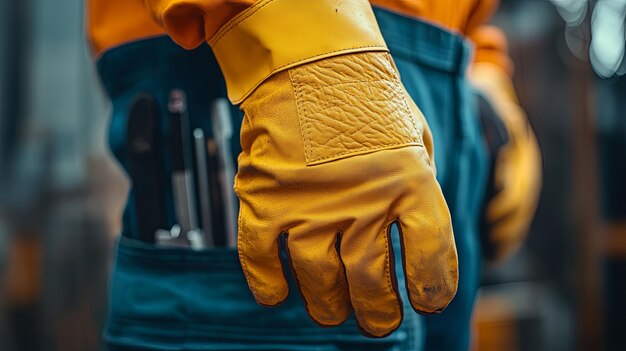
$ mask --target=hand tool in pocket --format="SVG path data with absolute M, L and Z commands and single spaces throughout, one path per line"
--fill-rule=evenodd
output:
M 127 143 L 129 147 L 129 161 L 130 177 L 133 185 L 135 211 L 137 215 L 138 239 L 150 243 L 154 242 L 154 234 L 157 229 L 164 228 L 165 208 L 163 188 L 163 177 L 164 171 L 162 159 L 162 150 L 159 113 L 159 108 L 154 98 L 146 93 L 140 93 L 134 99 L 131 105 L 127 122 Z
M 213 103 L 212 110 L 212 122 L 214 133 L 214 137 L 217 147 L 218 163 L 219 167 L 218 174 L 222 192 L 222 198 L 225 217 L 227 244 L 228 247 L 237 247 L 237 213 L 236 196 L 234 192 L 234 184 L 235 168 L 233 160 L 231 145 L 231 140 L 233 132 L 230 110 L 231 106 L 227 99 L 222 98 L 217 100 Z
M 176 217 L 180 228 L 180 235 L 174 230 L 170 231 L 171 237 L 167 245 L 185 246 L 187 244 L 196 249 L 202 249 L 205 245 L 203 238 L 199 231 L 193 171 L 193 150 L 189 118 L 187 113 L 186 98 L 184 92 L 176 89 L 170 92 L 168 107 L 170 118 L 170 154 L 172 162 L 172 185 Z M 163 232 L 159 238 L 164 239 Z
M 200 215 L 205 244 L 208 247 L 214 247 L 212 212 L 212 208 L 210 198 L 211 193 L 210 188 L 210 183 L 208 172 L 207 150 L 204 133 L 202 129 L 196 128 L 193 133 L 195 154 L 196 158 L 196 172 L 198 188 L 198 196 L 200 204 Z

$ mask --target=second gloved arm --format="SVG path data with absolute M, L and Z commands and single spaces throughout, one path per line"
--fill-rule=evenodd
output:
M 499 261 L 513 253 L 524 241 L 536 209 L 541 189 L 541 155 L 537 141 L 524 112 L 519 105 L 509 77 L 501 67 L 490 63 L 475 63 L 470 71 L 470 78 L 473 84 L 485 98 L 483 102 L 493 108 L 481 109 L 482 116 L 491 115 L 491 126 L 501 125 L 504 131 L 497 132 L 497 128 L 485 128 L 487 143 L 493 156 L 490 190 L 487 196 L 482 221 L 482 243 L 483 253 L 488 260 Z M 504 134 L 504 138 L 497 137 Z
M 498 261 L 507 257 L 523 243 L 535 212 L 540 195 L 542 174 L 541 155 L 536 138 L 524 112 L 519 104 L 511 79 L 513 72 L 513 64 L 508 54 L 508 41 L 503 31 L 499 28 L 486 23 L 496 11 L 499 0 L 480 0 L 466 28 L 467 35 L 476 46 L 474 61 L 469 71 L 469 79 L 485 99 L 484 102 L 492 108 L 494 125 L 503 126 L 505 138 L 502 145 L 489 145 L 492 153 L 492 173 L 482 219 L 481 242 L 485 259 L 492 261 Z M 492 128 L 491 140 L 487 143 L 497 141 L 497 128 Z
M 225 24 L 208 40 L 223 71 L 231 101 L 239 105 L 245 114 L 241 134 L 242 150 L 235 186 L 240 202 L 238 247 L 240 259 L 249 287 L 258 303 L 272 307 L 283 301 L 289 293 L 280 258 L 279 237 L 284 234 L 291 267 L 310 316 L 319 324 L 330 326 L 341 324 L 354 311 L 363 334 L 378 337 L 386 336 L 400 326 L 403 311 L 395 276 L 394 255 L 401 255 L 411 304 L 420 313 L 437 313 L 444 309 L 455 294 L 458 280 L 457 257 L 449 212 L 434 173 L 430 132 L 422 115 L 404 90 L 376 23 L 369 3 L 365 0 L 322 0 L 318 1 L 260 0 Z M 401 228 L 402 252 L 393 252 L 389 227 L 395 222 Z M 192 18 L 204 16 L 190 8 Z

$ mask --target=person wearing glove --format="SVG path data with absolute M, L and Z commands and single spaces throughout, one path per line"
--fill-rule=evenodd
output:
M 422 115 L 405 91 L 367 0 L 299 2 L 281 0 L 256 2 L 211 33 L 210 23 L 215 17 L 198 17 L 193 14 L 212 13 L 203 3 L 179 6 L 175 3 L 154 2 L 149 4 L 155 16 L 175 41 L 190 50 L 208 40 L 222 72 L 231 102 L 238 104 L 244 114 L 241 131 L 241 151 L 235 189 L 241 201 L 239 219 L 239 261 L 251 293 L 260 305 L 284 305 L 262 313 L 242 302 L 243 288 L 231 278 L 222 280 L 223 285 L 185 290 L 179 277 L 163 274 L 163 256 L 180 257 L 199 280 L 207 280 L 195 267 L 201 252 L 195 253 L 155 249 L 122 237 L 112 285 L 112 305 L 106 334 L 110 347 L 157 347 L 154 341 L 137 333 L 130 321 L 150 319 L 176 320 L 181 313 L 185 329 L 198 336 L 204 324 L 207 337 L 217 331 L 211 319 L 222 318 L 227 331 L 231 320 L 239 320 L 238 338 L 225 333 L 214 336 L 212 347 L 229 348 L 248 337 L 255 347 L 299 349 L 305 345 L 330 345 L 349 344 L 386 349 L 402 346 L 414 348 L 416 315 L 407 308 L 426 314 L 442 312 L 455 295 L 458 279 L 457 258 L 449 211 L 434 173 L 432 136 Z M 197 84 L 187 81 L 188 61 L 172 48 L 164 49 L 174 62 L 168 71 L 180 73 L 175 78 L 163 67 L 167 61 L 152 46 L 154 38 L 131 47 L 112 49 L 101 53 L 98 65 L 108 92 L 114 101 L 114 109 L 129 104 L 128 92 L 144 85 L 158 97 L 164 93 L 149 84 L 158 79 L 162 85 Z M 337 329 L 313 329 L 295 308 L 293 297 L 299 291 L 310 319 L 323 326 L 337 326 L 353 315 L 362 333 L 372 337 L 385 337 L 403 325 L 405 332 L 391 336 L 381 343 L 359 337 L 353 322 Z M 169 305 L 180 300 L 183 293 L 197 310 L 212 310 L 203 321 L 198 315 L 183 313 Z M 127 288 L 131 278 L 142 280 L 143 293 Z M 204 253 L 211 262 L 221 255 L 219 249 Z M 270 322 L 273 336 L 263 336 L 262 328 Z M 154 76 L 136 80 L 150 67 Z M 200 290 L 206 294 L 206 301 L 195 298 Z M 190 101 L 189 112 L 202 108 Z M 124 160 L 123 145 L 115 155 Z M 190 336 L 196 346 L 206 342 Z M 129 69 L 129 57 L 139 63 Z M 114 141 L 117 122 L 111 124 Z M 396 267 L 401 268 L 402 277 L 396 277 Z M 283 248 L 289 257 L 280 259 Z M 291 272 L 286 279 L 283 265 Z M 392 233 L 393 223 L 401 230 Z M 150 266 L 161 266 L 154 272 Z
M 400 326 L 402 312 L 392 260 L 394 255 L 388 227 L 394 222 L 400 226 L 403 266 L 411 306 L 420 313 L 438 313 L 446 307 L 457 291 L 457 259 L 449 212 L 435 176 L 432 160 L 432 140 L 425 120 L 403 88 L 367 0 L 341 1 L 330 0 L 299 3 L 287 0 L 262 0 L 255 3 L 222 26 L 208 41 L 223 72 L 230 100 L 239 105 L 244 114 L 241 136 L 242 150 L 234 186 L 240 200 L 238 248 L 241 264 L 251 291 L 259 304 L 273 307 L 285 300 L 289 292 L 279 254 L 279 236 L 283 235 L 294 277 L 311 318 L 321 325 L 332 326 L 343 323 L 354 310 L 357 322 L 365 334 L 377 337 L 386 336 Z M 180 28 L 179 22 L 188 24 L 190 18 L 178 15 L 181 10 L 157 11 L 157 17 L 165 27 Z M 175 31 L 169 34 L 180 44 L 192 48 L 206 40 L 204 36 L 189 37 L 189 30 L 180 35 Z
M 361 265 L 364 260 L 351 253 L 370 248 L 370 242 L 348 238 L 344 228 L 352 227 L 360 229 L 366 224 L 372 224 L 367 237 L 376 239 L 372 256 L 379 265 L 385 261 L 380 255 L 384 230 L 378 231 L 382 216 L 375 211 L 385 200 L 376 205 L 372 200 L 382 195 L 389 200 L 397 195 L 384 193 L 390 188 L 398 195 L 393 176 L 378 184 L 371 178 L 393 169 L 377 169 L 381 164 L 388 168 L 387 155 L 421 148 L 417 142 L 405 138 L 406 146 L 381 146 L 377 137 L 370 142 L 371 129 L 362 129 L 363 138 L 332 140 L 338 148 L 318 142 L 335 129 L 342 135 L 353 122 L 364 121 L 356 117 L 345 125 L 320 123 L 320 110 L 331 115 L 328 100 L 341 101 L 338 97 L 350 97 L 350 102 L 357 101 L 361 91 L 385 93 L 388 89 L 362 88 L 371 83 L 345 84 L 348 92 L 320 87 L 325 80 L 307 81 L 308 73 L 330 72 L 339 74 L 328 76 L 329 82 L 353 81 L 355 76 L 345 74 L 353 70 L 371 73 L 368 80 L 389 79 L 394 64 L 378 58 L 386 49 L 372 48 L 373 54 L 362 52 L 349 53 L 351 57 L 369 57 L 365 60 L 345 61 L 324 56 L 317 61 L 336 63 L 318 68 L 315 62 L 304 62 L 298 67 L 285 66 L 282 72 L 268 71 L 275 63 L 285 59 L 282 52 L 268 60 L 248 66 L 253 53 L 244 44 L 260 48 L 260 57 L 267 57 L 264 40 L 275 37 L 256 36 L 251 42 L 246 42 L 248 27 L 234 40 L 225 42 L 236 43 L 244 54 L 225 56 L 231 59 L 244 61 L 229 66 L 237 69 L 223 72 L 231 82 L 229 92 L 234 101 L 243 100 L 241 106 L 247 113 L 242 130 L 242 144 L 248 148 L 240 160 L 248 162 L 237 180 L 238 191 L 242 199 L 243 228 L 248 235 L 259 228 L 274 231 L 258 239 L 263 239 L 259 258 L 252 241 L 243 243 L 251 248 L 254 271 L 248 274 L 260 302 L 271 304 L 280 301 L 286 294 L 285 283 L 276 254 L 266 255 L 270 248 L 278 252 L 276 237 L 282 236 L 287 248 L 295 247 L 297 251 L 290 250 L 291 260 L 284 262 L 285 268 L 294 270 L 298 288 L 287 278 L 292 293 L 281 306 L 268 310 L 258 310 L 248 304 L 239 279 L 206 266 L 207 257 L 221 267 L 228 261 L 231 268 L 235 266 L 228 252 L 213 250 L 209 253 L 176 252 L 176 254 L 139 245 L 124 238 L 120 240 L 112 290 L 112 309 L 106 334 L 110 347 L 139 345 L 146 350 L 161 344 L 177 347 L 182 343 L 195 345 L 220 344 L 218 348 L 235 347 L 223 333 L 213 334 L 206 320 L 220 316 L 226 325 L 238 325 L 248 340 L 260 348 L 268 338 L 283 348 L 294 339 L 276 334 L 278 338 L 254 336 L 258 326 L 272 323 L 274 330 L 285 329 L 285 334 L 297 334 L 294 349 L 303 349 L 302 343 L 340 344 L 347 339 L 359 349 L 386 349 L 399 340 L 405 349 L 420 349 L 420 337 L 426 336 L 426 348 L 435 350 L 464 350 L 469 346 L 469 322 L 477 286 L 479 259 L 477 240 L 478 204 L 481 200 L 486 167 L 477 126 L 473 121 L 465 74 L 471 50 L 460 34 L 468 35 L 481 27 L 498 3 L 490 0 L 446 1 L 428 1 L 372 0 L 381 29 L 407 90 L 425 114 L 433 131 L 438 163 L 438 179 L 452 211 L 460 263 L 459 290 L 451 305 L 440 316 L 426 317 L 426 328 L 422 329 L 414 314 L 405 312 L 410 304 L 404 303 L 404 322 L 399 331 L 386 338 L 386 343 L 375 346 L 368 340 L 356 337 L 349 321 L 340 327 L 329 329 L 314 329 L 302 321 L 306 315 L 298 314 L 299 300 L 294 300 L 294 291 L 301 290 L 307 309 L 318 322 L 329 325 L 336 324 L 350 312 L 341 301 L 349 301 L 352 295 L 349 276 L 343 280 L 334 275 L 323 274 L 320 286 L 313 281 L 320 281 L 319 273 L 343 267 L 346 254 L 348 264 Z M 123 95 L 156 80 L 149 75 L 158 74 L 158 91 L 165 90 L 163 86 L 184 85 L 193 81 L 189 89 L 201 91 L 216 89 L 203 87 L 208 75 L 212 81 L 220 81 L 221 72 L 208 68 L 215 64 L 201 45 L 206 40 L 218 46 L 217 33 L 232 31 L 224 29 L 226 23 L 250 8 L 254 1 L 209 1 L 110 1 L 91 0 L 89 8 L 89 33 L 106 87 L 118 88 L 116 73 L 138 71 L 145 75 L 140 83 L 129 78 Z M 384 335 L 383 330 L 393 329 L 398 322 L 398 308 L 391 307 L 398 299 L 387 292 L 396 290 L 390 278 L 391 287 L 367 286 L 358 292 L 383 297 L 380 311 L 358 312 L 361 322 L 372 319 L 364 333 L 371 335 Z M 184 272 L 187 282 L 192 277 L 205 282 L 188 289 L 173 275 L 181 276 L 180 270 L 167 273 L 150 271 L 147 267 L 155 261 L 172 265 L 171 256 L 189 262 L 203 261 Z M 190 330 L 202 329 L 206 339 L 198 341 L 198 332 L 170 339 L 156 332 L 147 336 L 146 331 L 162 328 L 150 320 L 172 320 Z M 501 64 L 509 61 L 501 51 L 479 47 L 473 61 Z M 188 318 L 177 309 L 168 309 L 165 301 L 178 299 L 190 302 L 187 311 L 197 307 L 204 312 Z M 146 286 L 154 286 L 152 299 L 142 298 L 128 287 L 135 278 L 141 278 Z M 409 109 L 423 129 L 423 140 L 432 163 L 432 142 L 427 127 L 408 99 Z M 108 89 L 114 103 L 114 119 L 123 119 L 123 115 L 115 112 L 128 104 L 128 97 L 120 96 L 120 90 Z M 367 265 L 365 270 L 357 270 L 357 283 L 381 278 L 375 265 Z M 338 174 L 335 165 L 354 165 L 359 172 L 349 171 L 345 181 L 330 178 L 326 171 Z M 395 259 L 398 270 L 398 291 L 404 301 L 415 301 L 404 293 L 401 256 L 397 254 Z M 318 33 L 312 37 L 294 44 L 288 40 L 281 43 L 291 45 L 295 52 L 303 52 L 307 45 L 318 40 Z M 167 43 L 165 32 L 186 48 L 200 47 L 186 54 Z M 355 309 L 363 311 L 380 305 L 370 298 L 357 302 Z M 356 188 L 374 196 L 360 196 L 349 190 L 348 180 L 361 184 Z M 325 267 L 311 271 L 303 268 L 311 261 L 318 265 L 323 252 L 330 255 L 322 257 Z M 278 14 L 258 21 L 269 28 L 277 18 L 290 16 Z M 273 167 L 253 161 L 253 151 L 267 158 Z M 320 187 L 317 193 L 303 186 L 303 179 L 308 178 Z M 401 252 L 396 231 L 392 230 L 393 249 L 384 252 Z M 300 18 L 287 19 L 292 28 L 301 28 Z M 270 202 L 260 195 L 269 193 L 283 201 Z M 143 320 L 143 334 L 133 327 L 139 319 Z M 339 205 L 339 201 L 354 206 L 350 216 L 345 215 L 350 209 Z M 301 95 L 285 97 L 289 86 Z M 332 202 L 332 211 L 312 202 L 311 197 L 325 206 Z M 335 241 L 340 246 L 337 254 L 328 248 Z M 341 250 L 342 243 L 354 247 L 356 251 Z M 202 101 L 190 101 L 202 113 Z M 250 323 L 249 315 L 262 319 L 258 324 Z M 268 220 L 277 213 L 282 217 L 277 223 Z M 342 283 L 349 287 L 350 295 L 342 294 Z M 384 106 L 372 100 L 366 108 Z M 343 2 L 336 2 L 335 13 L 339 13 Z M 347 147 L 352 150 L 343 155 L 337 150 Z M 305 136 L 302 126 L 306 126 L 313 134 Z M 243 93 L 239 98 L 233 92 L 233 86 Z M 145 8 L 145 4 L 158 22 L 152 20 Z M 360 220 L 355 213 L 370 213 Z M 213 279 L 221 279 L 221 284 L 208 284 Z M 270 136 L 280 143 L 280 147 L 270 142 Z M 278 122 L 265 117 L 271 112 Z M 129 60 L 139 63 L 128 69 Z M 404 207 L 419 207 L 415 205 L 400 205 L 396 211 Z M 385 155 L 385 160 L 373 162 L 381 155 Z M 202 72 L 201 76 L 193 75 L 193 69 Z M 293 207 L 304 209 L 299 216 Z M 339 196 L 329 196 L 334 191 L 342 192 Z M 294 200 L 293 194 L 307 194 Z M 391 277 L 394 270 L 390 268 L 385 273 Z M 260 123 L 251 124 L 253 115 Z M 302 247 L 315 247 L 315 250 L 303 250 Z M 362 150 L 357 146 L 368 140 Z M 268 108 L 275 100 L 277 108 Z M 336 36 L 344 31 L 337 31 L 330 34 Z M 168 281 L 172 286 L 163 291 Z M 323 108 L 318 106 L 318 102 L 326 103 Z M 285 32 L 282 26 L 275 32 Z M 341 49 L 332 55 L 345 53 Z M 403 120 L 392 113 L 393 119 Z M 199 94 L 207 99 L 212 95 Z M 299 151 L 305 155 L 297 159 Z M 278 184 L 282 190 L 274 192 Z M 336 282 L 341 287 L 333 289 Z M 317 235 L 305 234 L 316 231 Z

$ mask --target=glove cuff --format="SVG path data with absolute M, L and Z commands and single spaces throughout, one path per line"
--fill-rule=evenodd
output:
M 300 65 L 325 58 L 350 53 L 370 51 L 388 51 L 379 29 L 369 2 L 365 0 L 308 0 L 304 1 L 282 0 L 259 0 L 223 26 L 208 42 L 212 48 L 225 78 L 229 99 L 236 104 L 240 103 L 265 80 L 275 73 Z

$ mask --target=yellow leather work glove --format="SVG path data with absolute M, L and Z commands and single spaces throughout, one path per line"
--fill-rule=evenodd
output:
M 284 234 L 290 263 L 310 317 L 323 326 L 335 326 L 346 320 L 354 309 L 357 321 L 364 334 L 376 337 L 386 336 L 400 326 L 403 311 L 394 270 L 394 254 L 402 254 L 410 302 L 418 312 L 437 313 L 444 309 L 455 295 L 458 277 L 456 251 L 449 212 L 434 173 L 431 136 L 423 116 L 405 92 L 378 28 L 367 0 L 321 0 L 315 1 L 261 0 L 226 24 L 209 42 L 224 73 L 231 101 L 239 104 L 245 115 L 241 132 L 242 151 L 235 186 L 240 202 L 238 245 L 240 260 L 251 291 L 259 304 L 273 306 L 282 302 L 289 293 L 280 258 L 279 237 Z M 403 253 L 392 251 L 389 226 L 397 222 L 401 229 Z
M 540 150 L 535 136 L 524 112 L 519 105 L 510 78 L 502 68 L 489 63 L 475 63 L 470 71 L 470 80 L 487 98 L 497 115 L 502 120 L 508 135 L 508 140 L 499 150 L 495 156 L 495 165 L 493 171 L 493 196 L 488 198 L 483 219 L 486 225 L 483 235 L 483 252 L 488 260 L 500 261 L 509 256 L 523 243 L 535 213 L 541 189 L 542 177 L 542 163 Z

